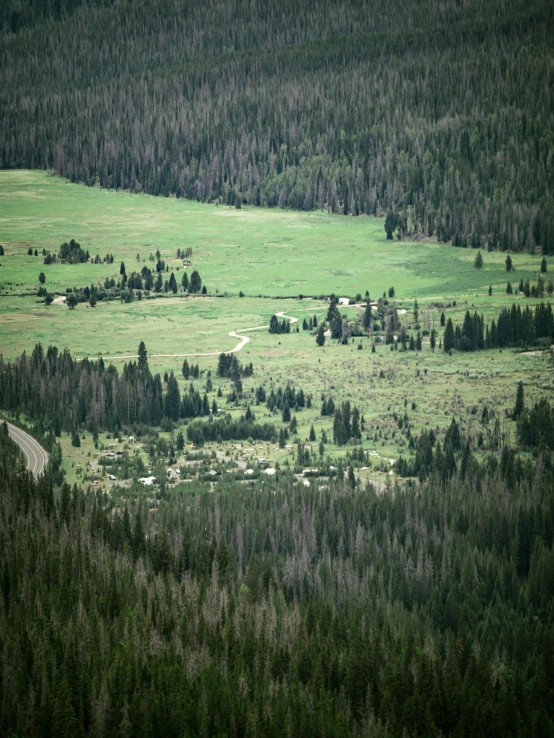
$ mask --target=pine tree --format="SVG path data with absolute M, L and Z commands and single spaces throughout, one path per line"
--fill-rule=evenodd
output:
M 194 270 L 191 275 L 190 282 L 187 290 L 191 293 L 196 293 L 200 292 L 202 286 L 202 282 L 198 271 Z
M 316 337 L 316 341 L 317 345 L 321 347 L 325 344 L 326 336 L 325 338 L 324 328 L 323 324 L 321 324 L 318 329 L 318 331 Z
M 180 395 L 177 381 L 172 371 L 168 378 L 167 387 L 167 391 L 164 403 L 164 410 L 166 417 L 167 417 L 174 421 L 178 420 L 180 408 Z
M 72 702 L 72 696 L 67 677 L 65 667 L 62 667 L 58 676 L 58 681 L 52 719 L 52 733 L 58 738 L 76 738 L 80 733 L 79 726 L 74 708 Z
M 146 369 L 148 366 L 148 362 L 147 353 L 144 341 L 141 341 L 138 348 L 138 365 L 139 369 Z
M 449 318 L 447 322 L 444 334 L 443 341 L 443 350 L 447 353 L 455 347 L 455 341 L 453 324 L 451 319 Z

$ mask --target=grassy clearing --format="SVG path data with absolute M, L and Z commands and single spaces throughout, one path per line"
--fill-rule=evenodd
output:
M 505 273 L 505 253 L 485 253 L 483 270 L 473 268 L 474 251 L 433 243 L 387 242 L 381 219 L 218 207 L 191 202 L 85 188 L 35 171 L 0 172 L 0 240 L 6 252 L 0 263 L 0 351 L 7 358 L 32 349 L 37 341 L 69 348 L 78 357 L 100 355 L 113 360 L 136 352 L 140 339 L 145 341 L 149 354 L 182 354 L 216 352 L 233 348 L 237 342 L 228 332 L 267 324 L 272 313 L 284 310 L 299 318 L 325 315 L 326 303 L 320 300 L 298 299 L 298 295 L 338 294 L 352 296 L 368 289 L 375 298 L 394 285 L 398 307 L 407 311 L 402 320 L 410 322 L 415 298 L 441 336 L 440 312 L 460 322 L 466 309 L 483 313 L 489 319 L 514 302 L 533 305 L 538 301 L 504 294 L 508 277 L 515 288 L 520 279 L 536 282 L 541 256 L 513 255 L 515 274 Z M 367 337 L 344 347 L 328 340 L 321 349 L 307 330 L 282 336 L 258 331 L 249 333 L 250 341 L 238 355 L 243 363 L 253 362 L 256 374 L 243 382 L 246 392 L 263 383 L 267 389 L 291 382 L 313 396 L 313 408 L 298 413 L 298 437 L 306 441 L 312 422 L 316 431 L 315 455 L 323 428 L 331 436 L 331 421 L 319 416 L 322 394 L 357 404 L 367 420 L 362 445 L 386 460 L 406 451 L 406 443 L 391 415 L 408 413 L 413 434 L 424 428 L 446 428 L 454 414 L 467 428 L 477 429 L 484 403 L 494 410 L 510 440 L 515 425 L 505 419 L 505 411 L 513 405 L 517 381 L 524 380 L 528 396 L 553 395 L 552 365 L 548 354 L 522 355 L 510 350 L 448 356 L 424 343 L 422 352 L 401 354 L 381 345 L 373 355 Z M 119 277 L 119 262 L 125 261 L 128 273 L 142 266 L 158 248 L 179 281 L 183 266 L 175 251 L 191 246 L 193 268 L 198 269 L 212 294 L 207 297 L 177 297 L 121 303 L 100 303 L 93 309 L 81 303 L 73 312 L 63 305 L 46 306 L 35 297 L 39 271 L 45 271 L 49 291 L 63 293 L 68 288 Z M 42 249 L 57 251 L 61 242 L 74 237 L 91 255 L 113 253 L 115 264 L 43 265 Z M 149 359 L 152 370 L 180 372 L 183 357 L 162 356 Z M 252 449 L 252 454 L 280 460 L 292 456 L 266 444 Z M 79 450 L 66 449 L 71 463 L 83 463 L 90 449 L 86 444 Z M 193 359 L 215 374 L 216 356 Z M 210 404 L 220 386 L 226 396 L 229 383 L 215 379 Z M 254 410 L 260 419 L 270 412 L 263 406 Z M 39 256 L 27 256 L 29 246 L 38 250 Z M 357 308 L 340 310 L 352 317 Z M 234 414 L 244 413 L 244 407 L 230 409 Z M 190 384 L 180 379 L 181 391 Z M 330 444 L 325 453 L 337 450 Z

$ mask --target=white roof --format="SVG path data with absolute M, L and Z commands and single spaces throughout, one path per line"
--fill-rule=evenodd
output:
M 139 478 L 139 482 L 147 486 L 149 486 L 153 485 L 156 480 L 156 479 L 154 476 Z
M 276 469 L 274 468 L 268 468 L 266 469 L 265 469 L 263 473 L 264 473 L 267 475 L 271 476 L 276 474 Z

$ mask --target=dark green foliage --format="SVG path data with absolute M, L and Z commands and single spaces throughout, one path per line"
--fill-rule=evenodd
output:
M 219 355 L 217 374 L 218 377 L 230 378 L 234 381 L 238 380 L 241 377 L 253 376 L 253 367 L 252 363 L 244 366 L 238 361 L 235 354 L 223 353 Z
M 253 8 L 242 0 L 221 5 L 210 0 L 193 8 L 181 0 L 163 6 L 148 0 L 139 5 L 111 0 L 8 0 L 0 5 L 0 90 L 0 166 L 44 167 L 86 184 L 226 203 L 329 210 L 352 215 L 389 213 L 420 233 L 475 246 L 487 240 L 491 248 L 522 250 L 538 247 L 550 254 L 554 246 L 554 219 L 550 89 L 552 10 L 548 0 L 478 3 L 473 0 L 464 8 L 427 1 L 366 4 L 316 1 L 308 4 L 278 3 L 269 14 L 263 3 Z M 387 234 L 391 237 L 400 227 L 387 216 Z
M 61 261 L 71 264 L 84 263 L 89 260 L 89 252 L 82 249 L 79 243 L 72 239 L 69 243 L 65 242 L 61 245 L 58 257 Z
M 361 439 L 360 420 L 360 414 L 357 407 L 351 408 L 350 401 L 345 401 L 340 407 L 336 407 L 334 413 L 333 431 L 334 443 L 340 446 L 346 444 L 351 439 L 357 440 Z
M 167 391 L 164 400 L 164 413 L 166 417 L 174 421 L 178 420 L 180 413 L 180 409 L 181 402 L 178 384 L 173 372 L 171 372 L 168 379 L 167 386 Z
M 197 293 L 201 291 L 202 285 L 202 281 L 198 271 L 194 270 L 191 275 L 190 280 L 188 287 L 188 291 L 191 293 Z
M 197 421 L 187 426 L 187 437 L 191 442 L 201 447 L 206 442 L 213 442 L 219 440 L 246 440 L 250 438 L 254 440 L 273 441 L 277 440 L 277 433 L 273 423 L 256 423 L 243 416 L 238 420 L 233 420 L 228 416 L 208 422 Z
M 466 310 L 463 325 L 454 327 L 450 318 L 447 322 L 443 339 L 443 348 L 445 352 L 455 349 L 463 351 L 474 351 L 486 348 L 497 348 L 548 343 L 549 346 L 554 339 L 554 318 L 550 303 L 546 304 L 535 305 L 534 313 L 528 306 L 523 311 L 519 305 L 512 305 L 511 309 L 503 308 L 497 320 L 492 320 L 490 325 L 485 326 L 483 317 L 476 313 L 472 316 Z
M 64 431 L 74 433 L 75 423 L 92 431 L 98 428 L 113 430 L 139 422 L 154 426 L 159 425 L 163 412 L 163 402 L 161 378 L 159 374 L 152 376 L 146 363 L 141 369 L 134 361 L 124 365 L 121 376 L 113 365 L 106 369 L 102 360 L 95 362 L 89 360 L 75 361 L 67 350 L 60 353 L 56 347 L 49 347 L 46 354 L 38 343 L 31 355 L 22 357 L 16 362 L 0 362 L 0 408 L 24 412 L 31 420 L 40 420 L 49 427 L 57 417 Z M 76 417 L 73 404 L 74 399 L 76 403 Z
M 144 341 L 141 341 L 139 345 L 138 352 L 138 369 L 146 369 L 148 366 L 147 352 Z
M 322 347 L 325 343 L 326 338 L 323 324 L 320 324 L 318 330 L 316 337 L 316 342 L 318 346 Z
M 451 319 L 449 317 L 445 330 L 443 340 L 443 348 L 444 352 L 448 352 L 455 347 L 455 341 L 453 324 Z
M 514 420 L 517 420 L 523 411 L 524 409 L 524 390 L 523 383 L 521 380 L 518 384 L 516 396 L 516 400 L 512 416 Z
M 164 499 L 153 514 L 142 504 L 117 506 L 104 496 L 65 487 L 53 497 L 47 477 L 34 480 L 24 469 L 14 445 L 0 427 L 0 652 L 2 659 L 0 735 L 74 736 L 103 735 L 123 736 L 242 735 L 344 737 L 368 734 L 386 738 L 401 736 L 553 736 L 554 632 L 552 623 L 554 486 L 547 458 L 534 467 L 504 448 L 499 466 L 489 472 L 478 465 L 463 441 L 454 461 L 461 470 L 449 470 L 452 438 L 439 443 L 427 433 L 420 454 L 431 459 L 431 476 L 418 490 L 384 495 L 358 488 L 353 462 L 323 489 L 300 486 L 291 474 L 277 482 L 268 479 L 249 490 L 229 483 L 209 491 L 197 484 L 187 485 L 187 496 Z M 27 710 L 30 698 L 40 708 Z
M 78 299 L 76 295 L 73 293 L 71 293 L 67 295 L 66 300 L 66 305 L 67 305 L 69 309 L 74 309 L 78 303 Z
M 290 333 L 290 321 L 284 318 L 281 322 L 276 315 L 272 315 L 270 320 L 269 329 L 269 333 L 274 334 Z
M 388 240 L 392 240 L 394 232 L 398 225 L 398 215 L 390 210 L 386 217 L 384 226 Z
M 522 408 L 518 415 L 518 422 L 517 426 L 518 440 L 523 447 L 531 448 L 535 447 L 542 449 L 554 450 L 554 410 L 550 405 L 546 398 L 542 398 L 538 403 L 535 403 L 531 409 Z M 518 395 L 514 414 L 519 407 L 519 385 L 518 388 Z
M 306 405 L 306 397 L 302 388 L 297 390 L 288 383 L 285 387 L 279 387 L 276 389 L 272 388 L 267 400 L 266 405 L 272 412 L 276 410 L 282 411 L 286 408 L 298 411 L 302 410 Z

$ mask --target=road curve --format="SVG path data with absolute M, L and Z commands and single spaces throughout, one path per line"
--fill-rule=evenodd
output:
M 234 330 L 228 333 L 230 337 L 238 339 L 239 343 L 232 349 L 200 353 L 182 353 L 160 354 L 148 354 L 148 358 L 178 358 L 218 356 L 222 353 L 227 354 L 239 353 L 250 340 L 249 336 L 239 335 L 241 334 L 254 331 L 267 330 L 270 326 L 267 325 Z M 105 358 L 111 362 L 121 360 L 137 359 L 139 357 L 135 354 L 129 355 L 105 355 L 98 354 L 95 358 Z M 274 314 L 279 318 L 286 318 L 292 324 L 298 323 L 299 319 L 287 314 L 287 310 Z M 315 310 L 327 310 L 329 306 L 317 306 L 303 309 L 302 312 L 312 312 Z M 340 309 L 353 307 L 358 308 L 365 307 L 365 303 L 357 303 L 350 305 L 341 305 Z
M 46 466 L 48 461 L 48 454 L 38 443 L 34 438 L 24 431 L 14 425 L 7 423 L 9 435 L 19 446 L 26 458 L 28 468 L 36 478 L 42 473 Z
M 239 343 L 233 348 L 229 350 L 200 353 L 184 353 L 162 354 L 148 354 L 148 358 L 174 358 L 197 357 L 219 356 L 221 353 L 228 354 L 238 353 L 251 339 L 247 336 L 240 335 L 240 334 L 255 331 L 266 330 L 270 327 L 268 325 L 235 330 L 228 333 L 229 336 L 238 339 Z M 110 361 L 119 360 L 138 359 L 137 354 L 131 355 L 105 355 Z M 291 324 L 298 323 L 298 318 L 286 315 L 286 311 L 276 313 L 277 317 L 285 318 L 289 320 Z

